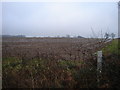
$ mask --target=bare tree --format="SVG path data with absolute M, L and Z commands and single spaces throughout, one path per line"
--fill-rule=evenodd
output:
M 109 39 L 110 36 L 109 33 L 105 33 L 104 37 L 106 38 L 104 39 Z
M 114 39 L 115 35 L 114 33 L 111 33 L 111 38 Z

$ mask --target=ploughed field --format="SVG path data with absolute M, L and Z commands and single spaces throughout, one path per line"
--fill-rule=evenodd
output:
M 53 57 L 57 59 L 55 60 L 61 60 L 59 59 L 66 60 L 81 60 L 89 58 L 88 56 L 94 52 L 100 49 L 103 45 L 104 44 L 99 42 L 102 40 L 96 39 L 90 39 L 80 38 L 82 39 L 76 38 L 3 38 L 3 42 L 2 46 L 3 48 L 2 52 L 3 54 L 3 58 L 6 57 L 16 57 L 24 59 L 28 59 L 39 58 L 49 58 L 51 56 L 55 56 Z
M 3 68 L 3 88 L 65 88 L 67 87 L 71 88 L 75 88 L 80 87 L 80 88 L 91 87 L 109 87 L 111 86 L 107 83 L 108 77 L 104 76 L 104 80 L 102 76 L 102 78 L 104 82 L 97 82 L 97 75 L 96 70 L 97 62 L 97 57 L 96 52 L 109 44 L 104 42 L 106 41 L 101 39 L 85 38 L 18 38 L 13 37 L 9 38 L 3 38 L 2 49 L 2 56 L 3 60 L 2 64 Z

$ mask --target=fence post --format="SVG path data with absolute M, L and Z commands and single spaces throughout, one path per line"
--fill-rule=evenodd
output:
M 97 76 L 98 88 L 100 85 L 100 80 L 102 69 L 102 51 L 98 51 L 97 54 Z

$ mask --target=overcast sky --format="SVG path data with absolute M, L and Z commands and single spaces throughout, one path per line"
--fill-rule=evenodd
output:
M 76 3 L 72 2 L 61 2 L 57 3 L 51 2 L 52 3 L 46 2 L 3 2 L 2 5 L 2 23 L 3 29 L 2 33 L 5 35 L 18 35 L 35 36 L 57 36 L 57 35 L 61 36 L 65 36 L 68 34 L 72 36 L 75 36 L 80 35 L 84 37 L 88 37 L 93 36 L 93 34 L 91 28 L 92 28 L 96 36 L 101 36 L 101 29 L 103 34 L 104 33 L 106 32 L 118 34 L 118 7 L 116 2 L 80 2 Z

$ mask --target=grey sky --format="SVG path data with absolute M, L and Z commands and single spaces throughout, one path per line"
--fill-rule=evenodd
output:
M 2 5 L 2 20 L 3 32 L 1 33 L 6 34 L 13 35 L 22 34 L 28 36 L 58 36 L 56 35 L 64 36 L 67 34 L 74 36 L 80 35 L 86 37 L 92 36 L 91 26 L 98 37 L 99 34 L 100 36 L 101 29 L 104 34 L 104 32 L 108 32 L 110 33 L 112 32 L 116 34 L 117 36 L 118 30 L 118 7 L 116 2 L 83 2 L 85 3 L 81 2 L 76 3 L 72 2 L 71 3 L 67 2 L 62 3 L 62 2 L 57 3 L 51 2 L 52 3 L 46 2 L 4 2 Z

